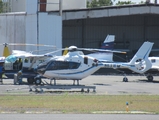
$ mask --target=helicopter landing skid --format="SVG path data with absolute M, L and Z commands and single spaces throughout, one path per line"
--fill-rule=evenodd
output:
M 93 91 L 94 92 L 96 92 L 96 86 L 92 86 L 78 85 L 43 85 L 41 86 L 30 86 L 30 88 L 29 92 L 30 92 L 34 91 L 32 90 L 35 89 L 35 92 L 44 92 L 44 89 L 58 89 L 62 90 L 77 89 L 81 89 L 80 93 L 81 92 L 85 92 L 85 89 L 86 89 L 88 90 L 86 92 L 89 93 L 91 88 Z
M 44 84 L 46 83 L 47 85 L 56 85 L 56 79 L 50 79 L 50 84 L 48 82 L 45 81 L 43 82 L 42 80 L 42 82 Z M 73 85 L 81 85 L 79 84 L 79 80 L 73 80 Z M 77 81 L 77 84 L 75 84 L 76 82 Z M 55 81 L 53 82 L 53 81 Z M 45 82 L 45 83 L 44 83 Z

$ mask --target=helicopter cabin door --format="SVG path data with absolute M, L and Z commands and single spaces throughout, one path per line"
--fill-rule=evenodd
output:
M 84 57 L 84 64 L 88 64 L 88 57 Z

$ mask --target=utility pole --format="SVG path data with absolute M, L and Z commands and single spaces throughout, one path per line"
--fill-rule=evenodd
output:
M 59 0 L 59 15 L 62 16 L 62 6 L 63 0 Z

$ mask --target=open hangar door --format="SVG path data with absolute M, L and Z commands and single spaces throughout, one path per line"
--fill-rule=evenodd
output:
M 153 49 L 159 49 L 159 33 L 158 35 L 159 27 L 159 16 L 155 15 L 132 15 L 128 16 L 119 16 L 113 17 L 93 18 L 82 19 L 70 20 L 64 20 L 63 23 L 63 47 L 69 47 L 70 45 L 74 45 L 78 47 L 96 48 L 100 48 L 101 43 L 103 42 L 105 38 L 108 34 L 112 34 L 115 35 L 115 40 L 114 49 L 119 49 L 128 50 L 130 51 L 127 56 L 125 56 L 127 58 L 123 58 L 127 61 L 134 55 L 137 50 L 142 44 L 145 41 L 150 41 L 155 43 Z M 119 58 L 114 56 L 114 60 L 117 61 L 124 61 Z M 151 56 L 152 55 L 157 55 L 157 52 L 152 52 Z M 123 55 L 118 55 L 122 57 L 123 57 Z
M 64 20 L 63 23 L 63 43 L 62 47 L 68 47 L 72 45 L 74 45 L 78 47 L 93 48 L 100 48 L 101 43 L 102 43 L 108 34 L 112 34 L 115 35 L 115 40 L 114 49 L 117 49 L 128 50 L 127 54 L 114 54 L 113 59 L 115 61 L 129 61 L 133 56 L 145 40 L 146 41 L 154 42 L 154 44 L 153 49 L 150 55 L 155 56 L 159 55 L 159 32 L 158 34 L 159 28 L 159 16 L 157 15 L 150 15 L 146 14 L 144 15 L 140 15 L 120 16 L 113 17 L 93 18 L 82 19 L 70 20 Z M 119 73 L 118 71 L 110 69 L 101 69 L 94 74 L 104 74 Z

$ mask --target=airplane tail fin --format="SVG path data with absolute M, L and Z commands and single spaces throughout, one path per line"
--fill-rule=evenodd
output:
M 106 37 L 104 42 L 102 43 L 101 48 L 102 49 L 113 50 L 114 48 L 115 35 L 107 35 L 107 37 Z
M 8 46 L 5 46 L 3 52 L 3 56 L 6 57 L 10 55 L 10 54 Z
M 96 52 L 98 53 L 89 54 L 89 56 L 93 57 L 101 61 L 113 61 L 113 53 L 111 52 Z M 115 35 L 107 35 L 107 36 L 104 41 L 101 45 L 101 48 L 99 49 L 112 50 L 114 49 L 114 45 Z
M 66 50 L 64 50 L 64 52 L 63 52 L 63 56 L 66 55 L 68 53 L 68 50 L 67 49 Z M 67 48 L 67 47 L 66 47 Z
M 138 73 L 143 73 L 150 69 L 152 65 L 149 59 L 148 58 L 152 48 L 153 44 L 154 43 L 148 42 L 144 42 L 140 48 L 129 63 L 131 65 L 130 69 L 133 71 L 137 72 Z

